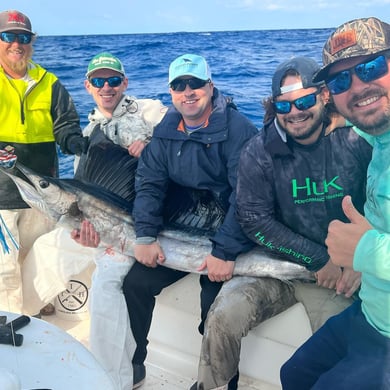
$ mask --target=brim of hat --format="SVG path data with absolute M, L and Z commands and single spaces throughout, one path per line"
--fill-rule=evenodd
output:
M 335 61 L 327 65 L 322 67 L 315 75 L 313 78 L 313 82 L 316 82 L 325 81 L 328 76 L 329 71 L 331 67 L 332 66 L 344 60 L 345 60 L 357 57 L 366 57 L 374 55 L 379 55 L 390 50 L 390 48 L 389 48 L 382 50 L 378 51 L 374 51 L 371 53 L 363 53 L 365 54 L 360 53 L 356 53 L 356 55 L 351 56 L 347 58 L 342 58 Z
M 172 83 L 175 80 L 181 77 L 190 76 L 192 76 L 193 77 L 204 81 L 208 81 L 209 79 L 208 77 L 207 79 L 201 78 L 197 75 L 191 72 L 188 72 L 188 73 L 178 76 L 168 82 L 168 85 Z
M 33 35 L 36 35 L 33 32 L 28 29 L 17 27 L 13 27 L 15 28 L 9 28 L 0 30 L 0 34 L 1 32 L 18 31 L 22 31 L 27 32 Z
M 88 77 L 93 73 L 99 70 L 105 69 L 112 70 L 122 75 L 123 76 L 125 76 L 125 74 L 117 69 L 110 67 L 106 66 L 104 67 L 99 68 L 89 71 L 91 72 L 87 72 L 85 76 Z
M 315 83 L 323 81 L 327 78 L 330 67 L 340 61 L 336 61 L 331 64 L 328 64 L 328 65 L 321 68 L 314 76 L 312 81 Z

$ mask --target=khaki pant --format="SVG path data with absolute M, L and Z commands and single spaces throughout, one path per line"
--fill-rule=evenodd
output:
M 252 329 L 264 321 L 275 316 L 300 301 L 305 306 L 313 331 L 317 330 L 329 317 L 340 312 L 352 303 L 352 299 L 348 299 L 342 296 L 336 296 L 335 291 L 319 287 L 314 283 L 295 282 L 288 284 L 276 279 L 267 278 L 245 277 L 238 276 L 225 283 L 219 293 L 208 314 L 202 342 L 198 372 L 198 388 L 206 390 L 214 389 L 226 385 L 237 372 L 239 363 L 241 347 L 241 339 Z

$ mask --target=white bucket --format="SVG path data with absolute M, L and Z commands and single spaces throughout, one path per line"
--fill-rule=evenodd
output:
M 55 306 L 56 314 L 59 318 L 72 321 L 79 321 L 87 319 L 89 315 L 88 310 L 88 300 L 89 294 L 90 282 L 87 282 L 81 278 L 73 279 L 68 282 L 66 290 L 61 293 L 56 297 L 55 302 Z

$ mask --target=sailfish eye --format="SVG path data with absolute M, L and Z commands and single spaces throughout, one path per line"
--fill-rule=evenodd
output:
M 39 182 L 39 186 L 44 189 L 49 187 L 50 183 L 46 180 L 45 179 L 41 179 Z

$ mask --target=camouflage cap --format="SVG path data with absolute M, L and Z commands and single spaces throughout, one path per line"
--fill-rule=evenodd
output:
M 323 49 L 322 58 L 323 62 L 323 66 L 319 72 L 315 75 L 313 81 L 317 82 L 326 79 L 331 65 L 345 59 L 373 54 L 388 50 L 390 49 L 390 25 L 374 17 L 364 18 L 352 20 L 343 24 L 334 31 L 328 39 Z

